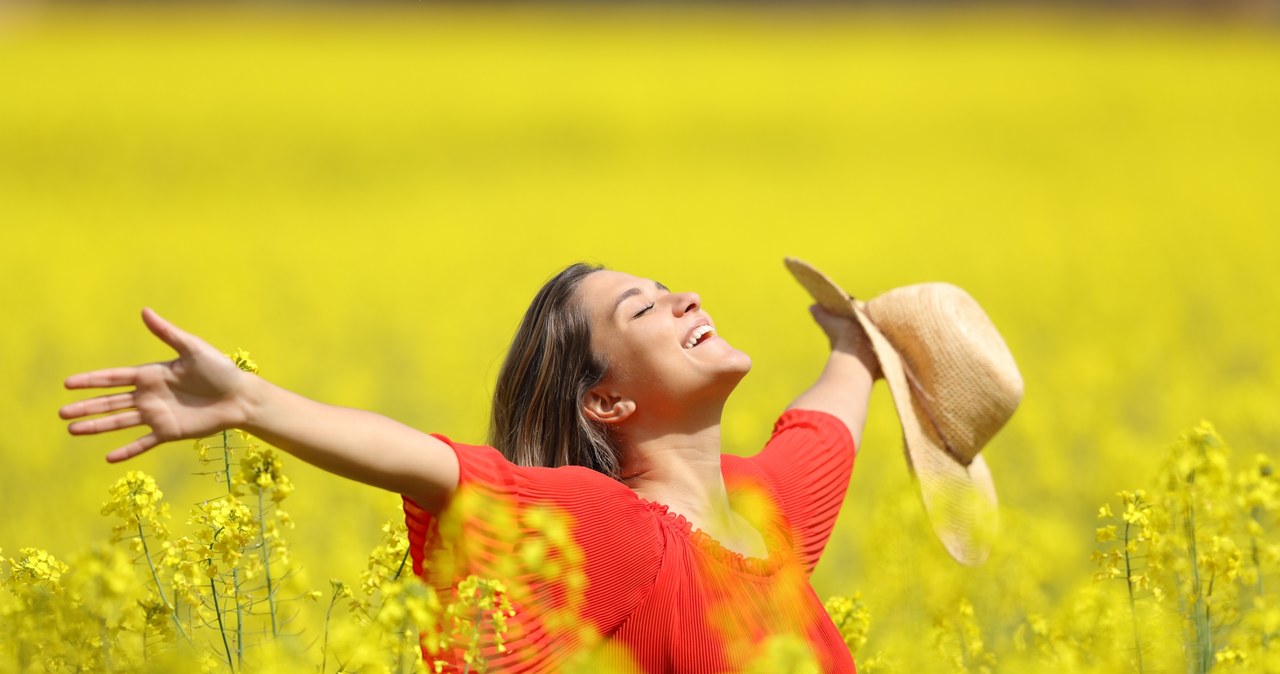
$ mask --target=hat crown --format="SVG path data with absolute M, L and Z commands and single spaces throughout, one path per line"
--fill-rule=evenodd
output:
M 872 321 L 899 354 L 909 373 L 928 418 L 922 420 L 925 431 L 950 450 L 966 466 L 1011 417 L 1023 396 L 1023 381 L 1012 355 L 993 323 L 975 300 L 961 288 L 947 283 L 924 283 L 893 289 L 867 302 L 866 311 Z

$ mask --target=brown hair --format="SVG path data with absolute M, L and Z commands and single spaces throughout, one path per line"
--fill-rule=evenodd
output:
M 600 382 L 607 366 L 592 353 L 589 319 L 575 295 L 582 278 L 604 268 L 576 262 L 543 284 L 523 317 L 497 378 L 491 416 L 490 443 L 516 465 L 554 467 L 569 465 L 584 466 L 618 479 L 621 468 L 620 453 L 604 425 L 585 416 L 581 405 L 586 393 Z

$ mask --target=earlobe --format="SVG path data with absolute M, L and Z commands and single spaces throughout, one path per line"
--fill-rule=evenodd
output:
M 586 394 L 583 401 L 583 410 L 587 417 L 601 423 L 613 425 L 620 423 L 631 415 L 635 409 L 635 402 L 620 395 L 615 392 L 601 389 L 593 389 Z

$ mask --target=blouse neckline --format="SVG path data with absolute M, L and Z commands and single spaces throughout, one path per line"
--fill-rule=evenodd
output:
M 637 498 L 651 511 L 674 526 L 691 541 L 693 546 L 719 562 L 731 568 L 751 575 L 766 576 L 774 574 L 782 565 L 781 544 L 772 531 L 767 528 L 758 530 L 765 542 L 767 556 L 763 558 L 747 556 L 739 552 L 729 549 L 701 529 L 694 529 L 691 523 L 681 514 L 671 511 L 668 506 L 646 499 L 636 494 Z

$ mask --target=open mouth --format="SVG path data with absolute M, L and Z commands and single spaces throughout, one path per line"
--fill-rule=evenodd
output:
M 701 325 L 694 329 L 690 334 L 683 346 L 687 349 L 695 347 L 709 339 L 715 334 L 714 329 L 709 325 Z

